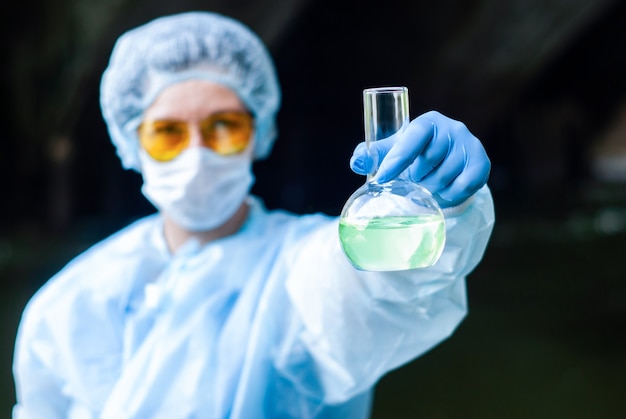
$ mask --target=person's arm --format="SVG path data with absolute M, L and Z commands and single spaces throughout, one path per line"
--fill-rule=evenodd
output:
M 490 162 L 480 141 L 470 133 L 466 126 L 437 112 L 429 112 L 413 120 L 405 130 L 384 140 L 375 141 L 366 152 L 364 144 L 358 145 L 351 160 L 351 169 L 360 174 L 370 173 L 374 162 L 381 161 L 375 178 L 380 182 L 391 180 L 404 171 L 408 179 L 427 187 L 434 195 L 446 214 L 447 244 L 439 261 L 433 267 L 399 272 L 365 272 L 354 269 L 340 248 L 336 221 L 317 230 L 295 246 L 286 286 L 296 314 L 288 338 L 277 359 L 278 369 L 308 392 L 324 398 L 325 403 L 340 403 L 372 387 L 384 374 L 426 352 L 451 334 L 467 313 L 465 279 L 482 258 L 493 227 L 494 211 L 491 194 L 486 185 L 490 169 Z M 315 373 L 307 372 L 305 365 L 316 365 Z
M 447 217 L 447 240 L 445 250 L 438 262 L 430 268 L 396 272 L 368 272 L 354 270 L 340 248 L 336 223 L 331 223 L 312 234 L 297 251 L 287 282 L 287 289 L 302 328 L 296 325 L 278 362 L 285 375 L 298 376 L 298 368 L 310 359 L 316 364 L 319 383 L 306 378 L 302 385 L 322 388 L 310 388 L 311 392 L 322 391 L 326 403 L 343 402 L 370 388 L 387 372 L 419 356 L 450 336 L 467 313 L 465 278 L 481 260 L 491 233 L 494 221 L 493 204 L 489 190 L 485 187 L 474 196 L 462 212 Z
M 14 354 L 13 371 L 16 387 L 17 404 L 13 407 L 13 419 L 40 418 L 65 418 L 69 407 L 69 400 L 62 392 L 63 384 L 54 372 L 60 361 L 56 354 L 56 346 L 53 342 L 53 337 L 43 318 L 43 313 L 39 312 L 36 305 L 28 304 L 19 327 Z

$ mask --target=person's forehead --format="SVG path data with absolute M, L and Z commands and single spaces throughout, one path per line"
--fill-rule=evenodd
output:
M 193 79 L 175 83 L 163 89 L 144 113 L 145 119 L 159 119 L 163 118 L 182 119 L 194 119 L 203 118 L 215 112 L 234 110 L 235 111 L 246 110 L 245 106 L 234 91 L 222 85 L 209 81 Z

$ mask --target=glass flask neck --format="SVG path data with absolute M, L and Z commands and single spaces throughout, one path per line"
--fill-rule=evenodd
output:
M 379 88 L 364 89 L 363 93 L 364 119 L 364 132 L 366 145 L 369 153 L 372 142 L 381 140 L 389 137 L 401 130 L 409 124 L 409 113 L 408 90 L 406 87 L 383 87 Z M 377 154 L 372 155 L 373 161 L 373 167 L 366 180 L 370 181 L 375 175 L 380 162 L 376 160 Z

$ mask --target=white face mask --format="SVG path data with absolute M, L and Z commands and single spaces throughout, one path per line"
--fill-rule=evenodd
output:
M 251 171 L 251 159 L 247 153 L 225 157 L 219 155 L 205 147 L 192 147 L 185 150 L 174 160 L 166 162 L 155 161 L 141 149 L 140 158 L 143 180 L 142 193 L 153 205 L 182 227 L 192 231 L 206 231 L 222 225 L 236 212 L 247 196 L 254 182 L 254 177 Z

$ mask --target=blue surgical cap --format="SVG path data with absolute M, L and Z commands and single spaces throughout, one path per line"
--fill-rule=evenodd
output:
M 236 93 L 255 117 L 255 157 L 261 159 L 269 154 L 276 136 L 276 115 L 280 106 L 280 88 L 272 59 L 263 42 L 248 28 L 236 20 L 211 12 L 187 12 L 158 18 L 123 34 L 116 42 L 108 66 L 102 76 L 100 96 L 102 112 L 112 140 L 124 167 L 140 171 L 138 152 L 139 146 L 137 130 L 145 111 L 163 89 L 175 83 L 191 79 L 199 79 L 221 84 Z

